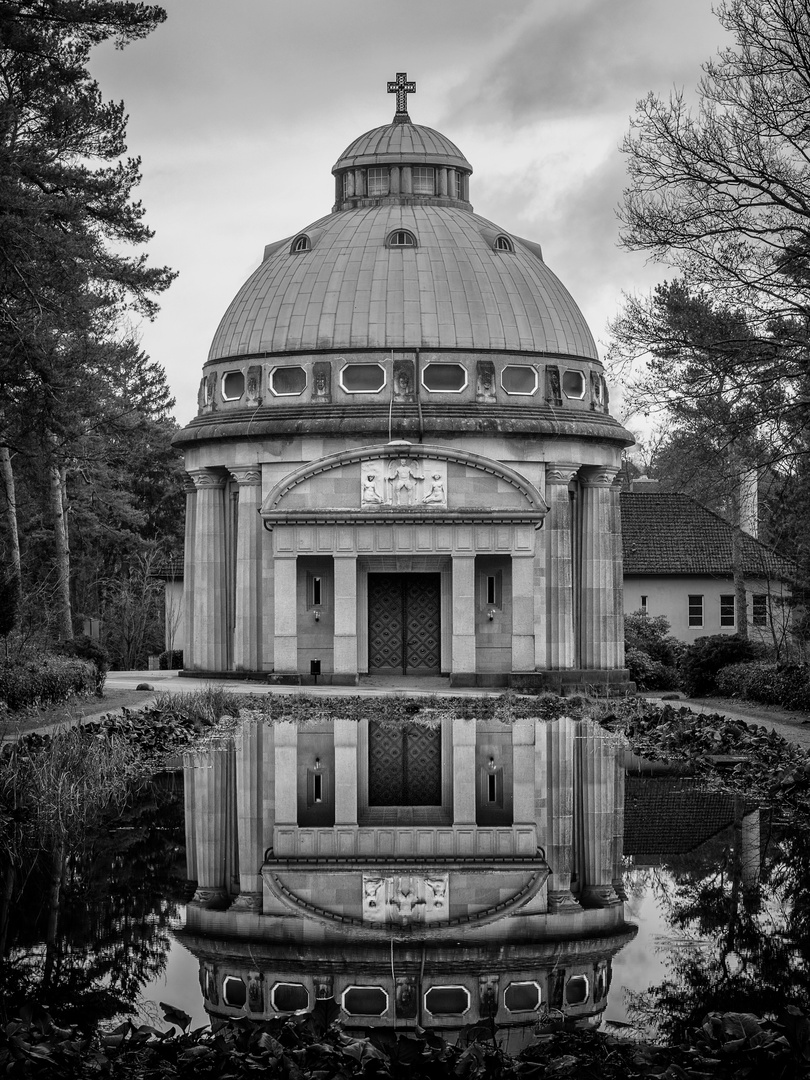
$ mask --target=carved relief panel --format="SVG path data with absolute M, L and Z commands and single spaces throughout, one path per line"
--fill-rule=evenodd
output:
M 393 459 L 369 460 L 361 464 L 361 505 L 363 509 L 410 507 L 432 507 L 443 509 L 447 507 L 447 463 L 442 461 L 404 457 Z
M 449 921 L 449 874 L 432 875 L 428 877 L 401 875 L 386 877 L 363 874 L 363 920 L 370 923 L 405 926 L 416 924 L 429 924 Z

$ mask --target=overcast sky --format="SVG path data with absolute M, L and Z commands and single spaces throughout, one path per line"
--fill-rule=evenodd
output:
M 638 100 L 652 90 L 666 97 L 673 87 L 694 88 L 702 65 L 724 41 L 708 0 L 355 0 L 163 0 L 169 19 L 149 37 L 120 52 L 106 46 L 93 53 L 92 69 L 106 97 L 126 102 L 130 153 L 142 157 L 143 180 L 138 193 L 155 236 L 148 249 L 151 261 L 179 271 L 155 322 L 141 327 L 143 349 L 166 368 L 181 425 L 195 415 L 197 386 L 217 324 L 235 293 L 260 261 L 264 244 L 294 233 L 330 211 L 334 194 L 331 166 L 354 137 L 393 118 L 395 98 L 386 94 L 386 82 L 402 70 L 418 84 L 408 106 L 413 121 L 439 130 L 457 144 L 474 168 L 469 194 L 475 211 L 515 234 L 541 242 L 546 261 L 579 303 L 604 356 L 608 321 L 618 310 L 622 291 L 646 291 L 664 271 L 619 248 L 615 210 L 624 184 L 624 162 L 618 148 Z

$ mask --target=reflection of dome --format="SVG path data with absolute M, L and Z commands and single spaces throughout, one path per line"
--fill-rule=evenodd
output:
M 208 361 L 267 353 L 310 352 L 323 349 L 365 349 L 408 348 L 503 350 L 519 353 L 552 354 L 598 360 L 594 342 L 582 315 L 568 292 L 543 262 L 538 246 L 509 236 L 513 251 L 496 249 L 497 238 L 506 235 L 488 220 L 457 207 L 386 202 L 328 215 L 296 235 L 310 239 L 310 249 L 293 251 L 292 238 L 270 248 L 268 256 L 230 304 L 213 339 Z M 393 247 L 389 238 L 398 230 L 407 230 L 415 240 L 413 246 Z
M 336 174 L 345 168 L 378 164 L 403 163 L 444 165 L 472 172 L 472 167 L 457 147 L 444 135 L 428 127 L 406 123 L 391 123 L 374 129 L 360 136 L 352 142 L 340 156 L 332 170 Z

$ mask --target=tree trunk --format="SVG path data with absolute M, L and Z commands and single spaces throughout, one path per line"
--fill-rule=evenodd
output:
M 66 854 L 64 840 L 60 839 L 54 842 L 54 848 L 51 861 L 51 873 L 48 891 L 48 919 L 46 935 L 46 948 L 43 983 L 47 989 L 53 984 L 58 956 L 58 936 L 62 886 L 65 868 L 65 858 Z
M 10 568 L 20 583 L 21 580 L 21 562 L 19 538 L 17 515 L 16 491 L 11 458 L 9 447 L 5 445 L 0 445 L 0 472 L 2 472 L 3 485 L 5 490 L 5 514 L 10 540 Z
M 55 543 L 56 595 L 55 599 L 57 630 L 60 640 L 67 640 L 73 638 L 70 590 L 70 559 L 69 538 L 65 505 L 65 471 L 53 459 L 49 466 L 50 491 Z

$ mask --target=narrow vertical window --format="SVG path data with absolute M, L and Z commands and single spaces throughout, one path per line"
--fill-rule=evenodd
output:
M 735 627 L 735 594 L 726 594 L 720 596 L 720 627 Z
M 648 595 L 641 595 L 640 600 L 640 610 L 645 617 L 648 613 Z
M 703 627 L 703 595 L 691 594 L 688 597 L 688 627 Z
M 320 606 L 322 602 L 322 580 L 320 576 L 313 576 L 312 581 L 312 606 Z
M 315 773 L 313 779 L 313 801 L 320 804 L 323 800 L 323 776 L 319 773 Z
M 493 606 L 496 602 L 496 577 L 490 574 L 487 578 L 487 587 L 486 603 Z
M 767 626 L 767 594 L 752 594 L 752 621 L 753 625 L 762 627 Z

